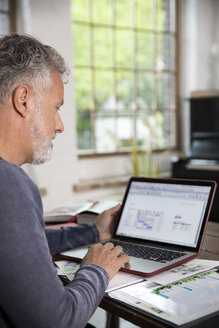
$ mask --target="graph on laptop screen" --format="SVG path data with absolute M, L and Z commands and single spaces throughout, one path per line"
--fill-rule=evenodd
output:
M 116 231 L 116 236 L 124 236 L 170 243 L 187 246 L 196 247 L 200 230 L 203 220 L 205 211 L 211 188 L 207 186 L 172 184 L 167 184 L 144 182 L 132 182 L 128 193 L 119 224 Z

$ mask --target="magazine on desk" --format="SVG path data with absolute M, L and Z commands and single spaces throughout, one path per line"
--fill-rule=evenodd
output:
M 169 324 L 170 326 L 177 327 L 189 327 L 204 320 L 209 317 L 219 315 L 219 271 L 217 268 L 212 270 L 200 273 L 194 276 L 189 277 L 165 286 L 159 284 L 155 282 L 145 281 L 126 287 L 117 290 L 109 293 L 108 296 L 122 303 L 127 304 L 136 309 Z

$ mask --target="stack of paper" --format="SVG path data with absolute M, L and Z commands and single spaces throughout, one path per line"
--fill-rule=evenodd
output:
M 198 322 L 206 316 L 214 315 L 219 312 L 219 275 L 218 271 L 215 267 L 219 265 L 219 261 L 214 261 L 200 260 L 196 259 L 165 272 L 150 278 L 143 282 L 108 293 L 110 297 L 137 308 L 141 311 L 145 311 L 150 314 L 163 321 L 167 321 L 173 325 L 178 326 L 196 321 Z
M 144 311 L 162 321 L 166 321 L 173 326 L 178 326 L 190 323 L 195 321 L 199 322 L 202 318 L 219 312 L 219 274 L 218 269 L 219 265 L 219 261 L 212 261 L 196 259 L 146 279 L 142 277 L 123 272 L 119 272 L 110 282 L 106 292 L 108 296 L 116 300 L 134 307 L 142 312 Z M 66 275 L 69 281 L 73 280 L 76 272 L 79 268 L 79 264 L 72 261 L 57 261 L 56 264 L 61 270 L 62 274 Z

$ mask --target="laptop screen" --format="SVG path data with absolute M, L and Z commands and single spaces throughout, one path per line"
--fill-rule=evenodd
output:
M 163 183 L 132 181 L 127 195 L 119 223 L 116 230 L 116 236 L 130 237 L 147 240 L 163 242 L 178 245 L 193 247 L 197 246 L 199 235 L 204 217 L 208 200 L 211 190 L 210 186 Z

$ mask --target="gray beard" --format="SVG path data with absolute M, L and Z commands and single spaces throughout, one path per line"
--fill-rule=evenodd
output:
M 37 165 L 42 164 L 50 160 L 52 155 L 52 149 L 53 147 L 51 142 L 47 140 L 44 140 L 44 141 L 41 145 L 39 149 L 35 149 L 32 158 L 31 163 Z
M 33 154 L 30 163 L 35 164 L 37 165 L 42 164 L 50 160 L 52 155 L 52 151 L 53 147 L 52 142 L 48 137 L 44 136 L 44 124 L 42 123 L 42 119 L 39 115 L 34 121 L 30 122 L 30 131 L 33 149 Z M 55 138 L 55 134 L 54 133 L 53 139 Z

